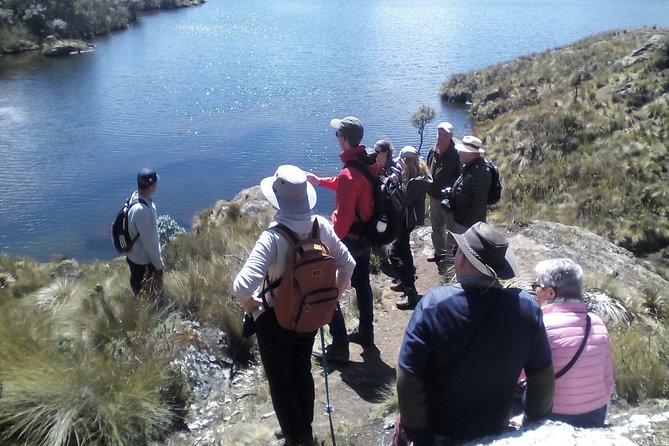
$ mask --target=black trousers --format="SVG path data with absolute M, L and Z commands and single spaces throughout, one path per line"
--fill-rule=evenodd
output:
M 151 263 L 144 265 L 137 264 L 131 261 L 126 256 L 126 260 L 130 269 L 130 285 L 134 294 L 137 295 L 143 290 L 143 286 L 145 286 L 144 290 L 148 291 L 151 283 L 152 284 L 155 271 L 155 267 Z
M 410 236 L 413 228 L 409 229 L 404 224 L 396 240 L 392 243 L 389 254 L 389 259 L 393 265 L 397 270 L 400 279 L 404 285 L 412 287 L 415 285 L 415 270 L 412 253 L 410 245 Z
M 311 371 L 311 353 L 316 332 L 304 333 L 298 333 L 283 328 L 278 324 L 273 307 L 261 314 L 256 322 L 257 338 L 261 359 L 269 384 L 274 409 L 287 445 L 313 445 L 312 423 L 314 414 L 314 383 Z

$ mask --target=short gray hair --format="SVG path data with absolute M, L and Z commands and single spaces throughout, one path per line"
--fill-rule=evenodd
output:
M 582 288 L 582 280 L 583 272 L 581 267 L 575 262 L 568 258 L 560 258 L 541 261 L 535 267 L 535 271 L 540 285 L 547 287 L 553 287 L 557 297 L 582 300 L 583 299 Z

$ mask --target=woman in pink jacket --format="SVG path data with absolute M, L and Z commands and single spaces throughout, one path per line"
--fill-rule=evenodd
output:
M 554 402 L 550 418 L 581 427 L 604 426 L 608 406 L 614 389 L 611 348 L 606 327 L 598 316 L 587 312 L 582 293 L 582 268 L 571 259 L 553 259 L 540 262 L 536 266 L 537 282 L 532 286 L 543 309 L 545 326 L 552 351 L 553 365 L 556 375 Z

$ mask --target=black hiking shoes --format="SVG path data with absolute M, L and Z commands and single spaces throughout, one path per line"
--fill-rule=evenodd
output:
M 326 362 L 339 363 L 348 363 L 350 354 L 348 343 L 334 343 L 327 346 L 323 352 L 321 349 L 314 349 L 312 352 L 312 356 L 319 360 L 321 360 L 325 357 Z
M 348 338 L 349 342 L 353 342 L 362 346 L 370 346 L 374 345 L 374 334 L 373 329 L 368 329 L 357 327 L 348 334 Z

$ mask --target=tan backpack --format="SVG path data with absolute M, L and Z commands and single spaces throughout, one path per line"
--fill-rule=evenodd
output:
M 269 274 L 265 278 L 265 287 L 261 294 L 266 306 L 265 293 L 269 292 L 272 297 L 277 320 L 282 327 L 297 332 L 310 332 L 316 330 L 330 322 L 337 306 L 339 292 L 336 286 L 336 264 L 327 247 L 320 239 L 320 227 L 316 218 L 309 236 L 301 241 L 296 234 L 284 225 L 279 224 L 269 229 L 280 233 L 289 243 L 285 268 L 282 276 L 272 283 L 269 282 Z

